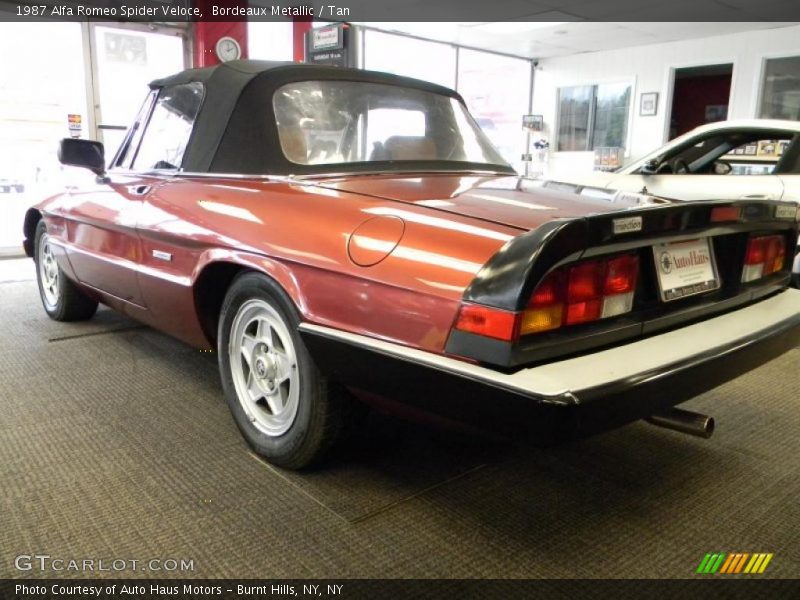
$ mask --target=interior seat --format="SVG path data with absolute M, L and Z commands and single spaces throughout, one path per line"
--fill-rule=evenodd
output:
M 295 127 L 279 127 L 279 138 L 282 149 L 287 159 L 295 163 L 304 164 L 308 164 L 308 148 L 305 135 L 301 127 L 293 126 Z
M 389 160 L 432 160 L 436 158 L 436 148 L 434 142 L 429 138 L 421 136 L 391 136 L 384 143 L 384 147 L 389 156 Z

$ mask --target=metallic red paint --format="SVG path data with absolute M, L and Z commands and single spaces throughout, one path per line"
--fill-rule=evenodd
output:
M 106 183 L 95 183 L 78 192 L 69 192 L 39 204 L 52 235 L 67 251 L 61 259 L 66 271 L 116 309 L 197 346 L 208 347 L 211 341 L 202 328 L 195 301 L 195 284 L 209 265 L 225 262 L 270 275 L 289 295 L 306 321 L 442 353 L 463 292 L 485 262 L 511 238 L 558 213 L 567 217 L 588 206 L 582 202 L 576 210 L 574 196 L 543 191 L 515 191 L 516 178 L 427 174 L 400 176 L 354 176 L 324 180 L 183 175 L 164 177 L 111 172 Z M 401 238 L 389 255 L 370 266 L 360 266 L 347 251 L 365 240 L 352 242 L 354 232 L 375 221 L 383 224 L 367 236 L 381 243 L 381 238 Z M 591 208 L 611 208 L 605 203 Z

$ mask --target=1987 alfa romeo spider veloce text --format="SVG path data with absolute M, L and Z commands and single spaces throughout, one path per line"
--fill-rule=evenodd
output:
M 278 465 L 295 469 L 311 463 L 356 422 L 357 397 L 427 418 L 545 443 L 615 427 L 642 418 L 707 435 L 710 419 L 672 407 L 796 347 L 800 330 L 800 291 L 787 288 L 798 231 L 797 204 L 771 201 L 665 202 L 647 205 L 545 189 L 517 176 L 484 136 L 456 92 L 423 82 L 375 72 L 236 60 L 217 67 L 187 71 L 154 82 L 140 113 L 107 169 L 102 145 L 88 140 L 62 140 L 60 160 L 95 172 L 84 185 L 43 201 L 28 212 L 24 227 L 26 252 L 36 260 L 41 299 L 48 314 L 58 320 L 90 319 L 99 301 L 199 348 L 216 348 L 224 392 L 237 425 L 254 450 Z

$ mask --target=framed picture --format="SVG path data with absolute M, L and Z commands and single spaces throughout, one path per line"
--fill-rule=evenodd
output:
M 659 92 L 652 92 L 648 93 L 642 93 L 640 99 L 640 116 L 654 116 L 657 114 L 658 100 Z
M 705 108 L 705 122 L 708 123 L 720 121 L 727 119 L 728 105 L 707 105 Z
M 758 156 L 763 156 L 772 157 L 778 155 L 778 145 L 776 141 L 772 140 L 763 140 L 759 141 L 758 140 L 757 153 Z
M 535 132 L 539 132 L 543 131 L 543 115 L 538 115 L 530 114 L 528 115 L 523 115 L 523 127 L 531 131 Z

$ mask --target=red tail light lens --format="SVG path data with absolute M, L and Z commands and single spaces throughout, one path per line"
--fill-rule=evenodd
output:
M 576 303 L 571 303 L 567 305 L 566 312 L 565 324 L 570 325 L 596 320 L 600 317 L 602 309 L 600 298 Z
M 600 317 L 601 312 L 603 281 L 605 266 L 604 261 L 590 261 L 573 266 L 569 270 L 569 280 L 567 290 L 567 302 L 565 320 L 565 324 L 575 324 L 595 320 Z
M 786 247 L 785 238 L 780 235 L 752 237 L 748 242 L 742 275 L 742 282 L 748 282 L 756 280 L 781 270 L 784 266 L 786 255 Z
M 765 248 L 765 244 L 766 238 L 762 237 L 751 238 L 748 244 L 745 260 L 745 265 L 756 265 L 764 262 Z
M 604 296 L 633 292 L 636 286 L 637 279 L 638 275 L 639 263 L 638 257 L 634 255 L 626 255 L 610 259 L 607 263 L 607 268 L 605 276 Z
M 542 306 L 563 303 L 563 287 L 564 273 L 561 271 L 553 271 L 545 277 L 533 292 L 529 305 L 532 306 Z
M 518 324 L 518 313 L 510 312 L 478 305 L 463 304 L 460 308 L 455 327 L 458 330 L 506 341 L 512 341 L 517 338 Z
M 589 261 L 569 268 L 569 280 L 567 297 L 569 303 L 575 303 L 597 299 L 601 295 L 601 291 L 604 263 L 600 261 Z

